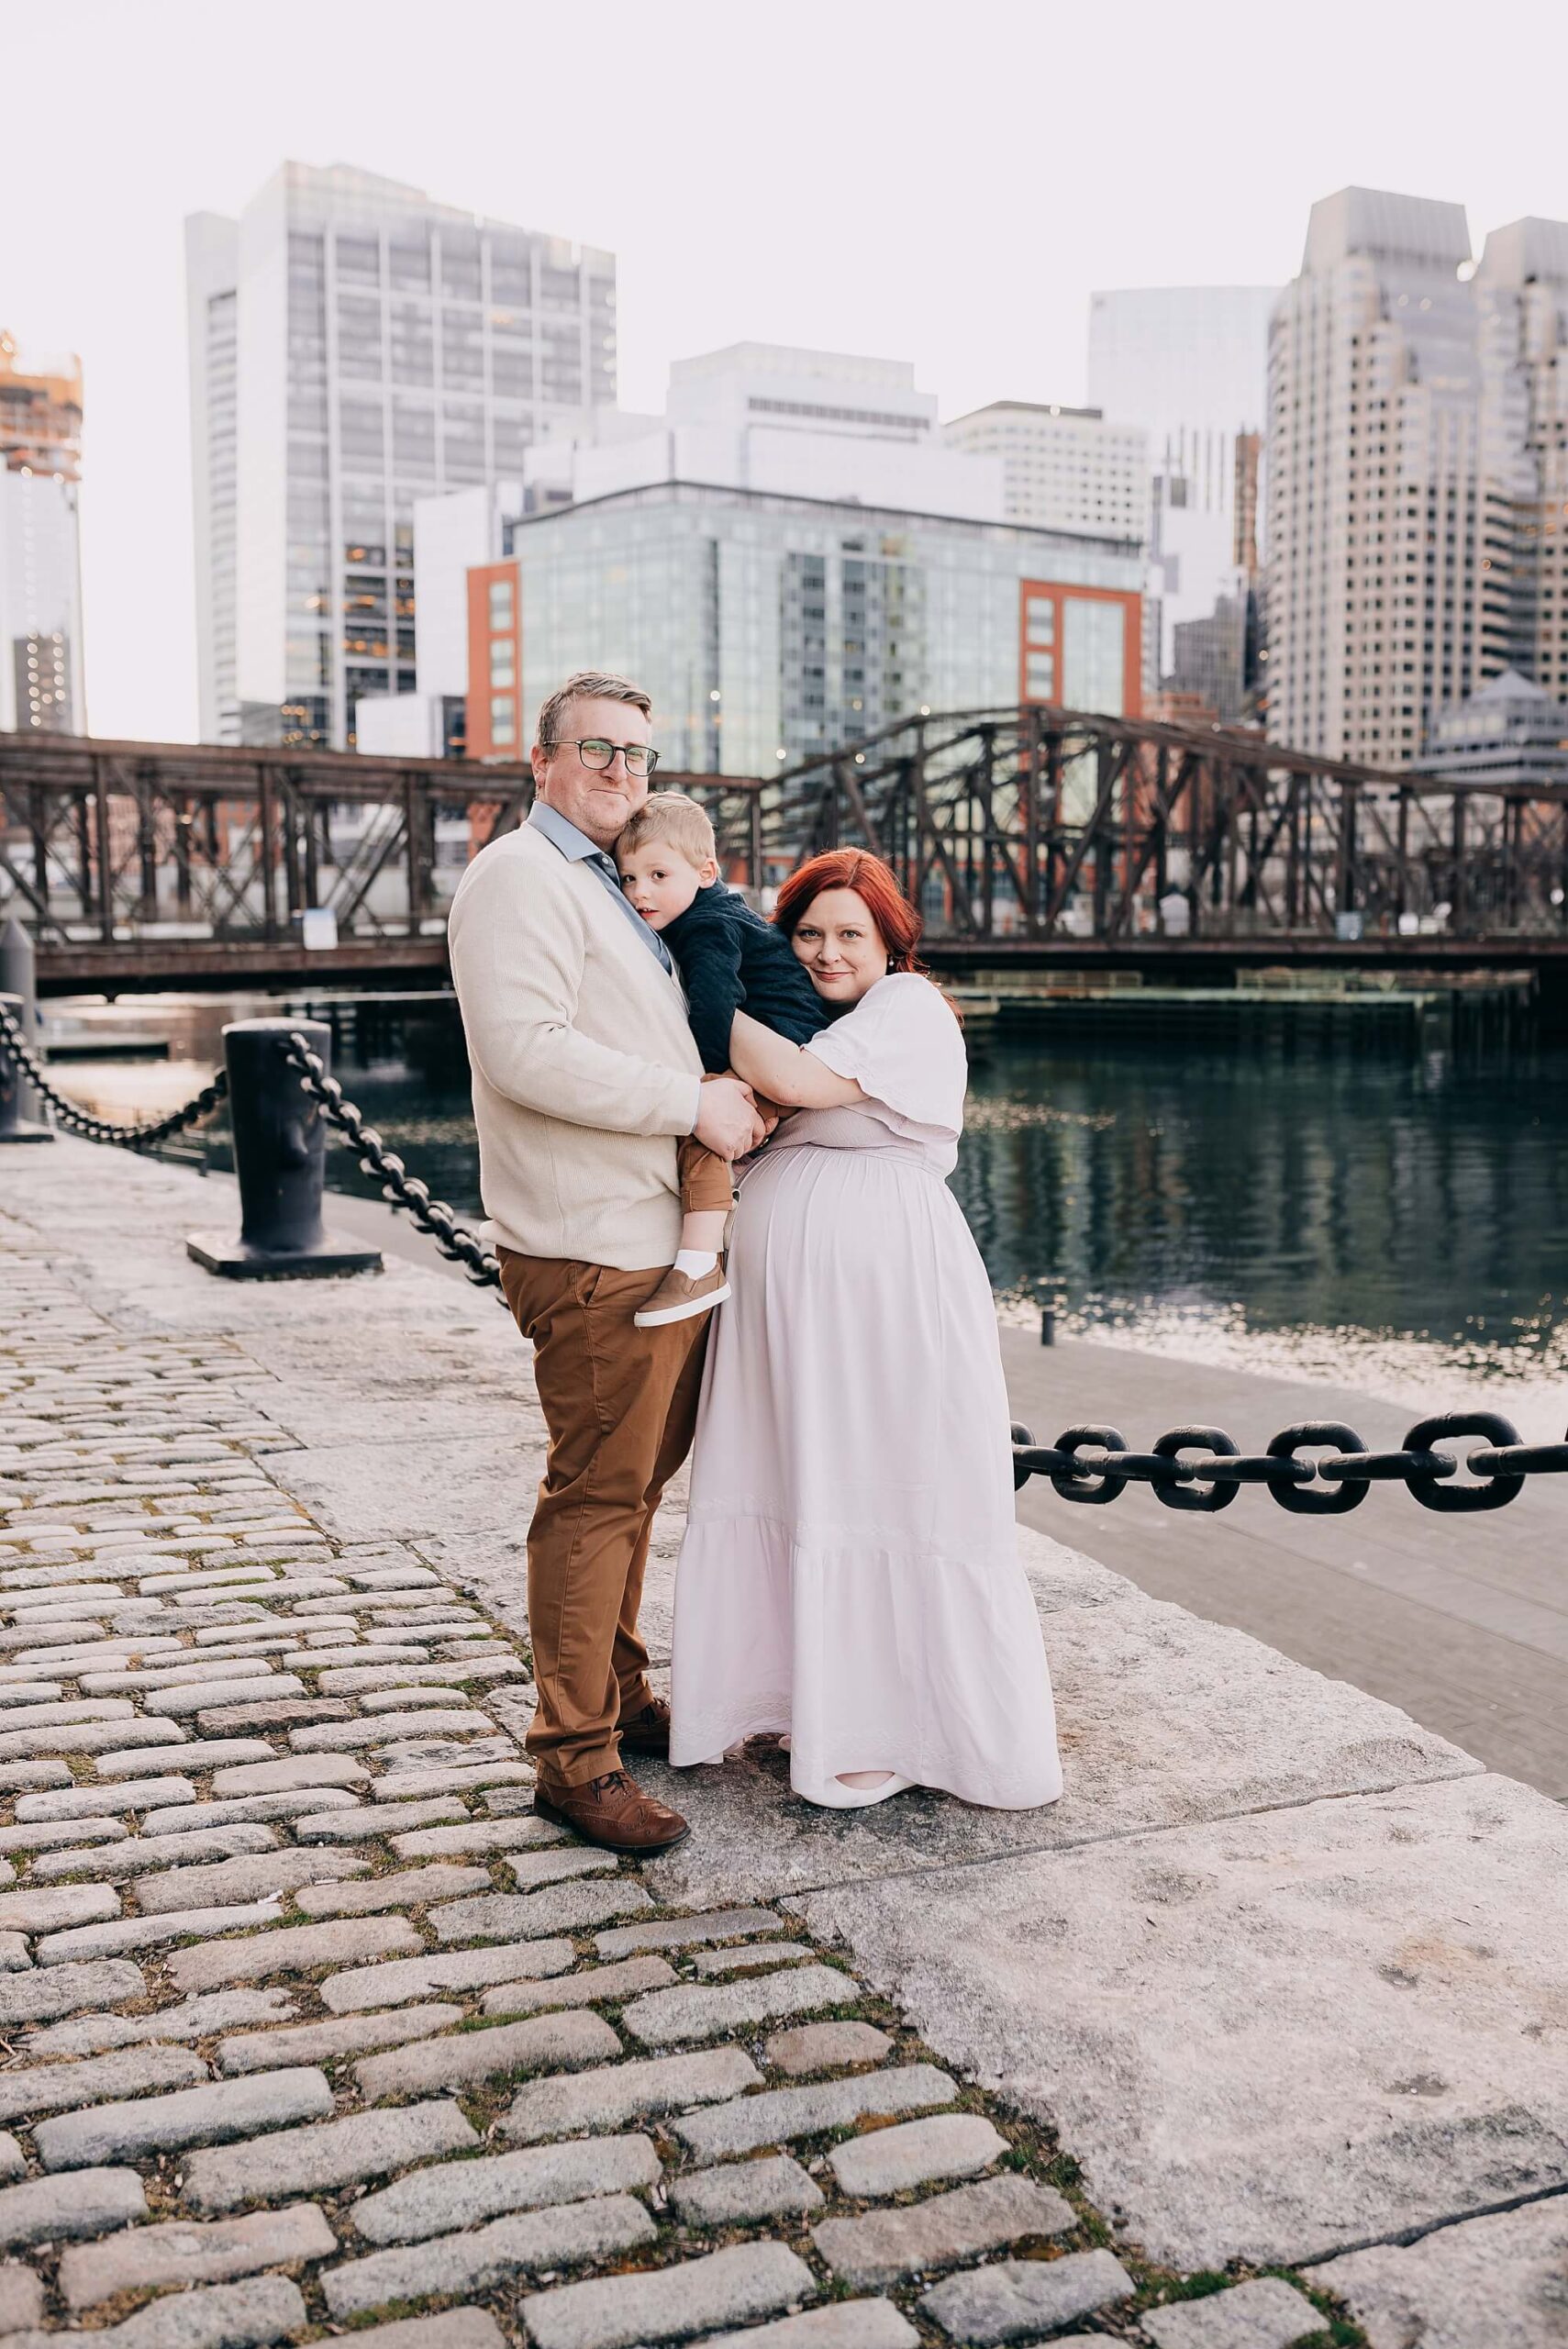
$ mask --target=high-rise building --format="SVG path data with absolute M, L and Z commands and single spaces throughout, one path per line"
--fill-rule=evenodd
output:
M 1099 291 L 1091 295 L 1087 372 L 1087 398 L 1113 420 L 1142 424 L 1150 434 L 1155 461 L 1184 433 L 1192 445 L 1209 433 L 1224 435 L 1259 428 L 1264 418 L 1269 323 L 1280 289 L 1276 286 L 1200 286 Z M 1218 451 L 1202 461 L 1224 470 L 1224 459 Z
M 1568 224 L 1528 218 L 1488 233 L 1473 284 L 1482 306 L 1484 356 L 1503 429 L 1501 457 L 1514 487 L 1509 568 L 1509 661 L 1560 702 L 1568 702 Z
M 943 429 L 948 448 L 1001 461 L 1005 518 L 1033 528 L 1083 531 L 1140 541 L 1148 535 L 1150 487 L 1148 433 L 1136 424 L 1107 422 L 1102 409 L 1002 400 L 952 420 Z
M 1395 768 L 1414 763 L 1440 718 L 1511 665 L 1558 696 L 1568 695 L 1568 562 L 1563 552 L 1568 480 L 1568 226 L 1527 220 L 1494 233 L 1476 269 L 1462 206 L 1352 187 L 1313 206 L 1301 273 L 1281 298 L 1272 342 L 1268 460 L 1268 719 L 1271 734 L 1301 748 Z
M 414 504 L 417 496 L 518 475 L 528 448 L 616 396 L 614 256 L 462 212 L 399 184 L 343 166 L 319 169 L 286 162 L 234 220 L 199 214 L 186 224 L 202 735 L 207 740 L 350 745 L 358 699 L 415 689 Z
M 1162 681 L 1174 682 L 1177 667 L 1176 626 L 1209 618 L 1221 597 L 1229 605 L 1245 596 L 1257 562 L 1258 453 L 1266 408 L 1269 320 L 1279 289 L 1255 286 L 1204 286 L 1102 291 L 1091 295 L 1087 372 L 1088 395 L 1110 419 L 1142 426 L 1149 434 L 1152 509 L 1147 528 L 1151 557 L 1151 662 Z
M 0 328 L 0 731 L 84 733 L 85 724 L 78 501 L 83 411 L 81 364 L 74 359 L 31 371 L 23 368 L 13 336 Z

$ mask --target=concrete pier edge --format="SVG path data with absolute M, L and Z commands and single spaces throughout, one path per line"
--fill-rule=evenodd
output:
M 1020 1534 L 1053 1665 L 1069 1786 L 1050 1813 L 984 1814 L 923 1793 L 863 1814 L 806 1814 L 765 1750 L 713 1771 L 646 1774 L 694 1820 L 689 1843 L 644 1870 L 608 1867 L 529 1822 L 522 1540 L 544 1442 L 525 1347 L 492 1299 L 393 1256 L 380 1279 L 237 1287 L 186 1261 L 185 1231 L 212 1219 L 213 1190 L 184 1172 L 69 1141 L 0 1166 L 0 1698 L 1 2010 L 12 2055 L 0 2072 L 0 2316 L 22 2346 L 93 2311 L 128 2320 L 126 2349 L 183 2342 L 272 2343 L 378 2310 L 436 2349 L 483 2349 L 486 2326 L 585 2346 L 744 2332 L 784 2342 L 1119 2338 L 1175 2349 L 1323 2338 L 1446 2349 L 1533 2349 L 1562 2341 L 1568 2230 L 1568 1818 L 1376 1699 L 1165 1602 L 1037 1532 Z M 661 1521 L 644 1615 L 657 1658 L 666 1658 L 680 1495 Z M 364 2237 L 353 2212 L 416 2196 L 445 2209 L 447 2232 Z M 495 2157 L 541 2149 L 531 2201 L 451 2199 L 524 2192 Z M 339 2133 L 375 2109 L 374 2175 Z M 402 1969 L 378 2008 L 355 1982 L 380 1965 Z

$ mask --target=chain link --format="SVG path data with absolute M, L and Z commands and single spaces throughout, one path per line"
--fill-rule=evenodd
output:
M 395 1208 L 406 1208 L 417 1227 L 432 1238 L 442 1255 L 463 1265 L 467 1278 L 477 1286 L 494 1287 L 504 1305 L 498 1260 L 473 1233 L 459 1222 L 450 1205 L 433 1198 L 425 1182 L 409 1174 L 401 1157 L 387 1149 L 376 1129 L 367 1125 L 358 1107 L 344 1098 L 339 1083 L 327 1074 L 325 1062 L 309 1046 L 304 1035 L 295 1030 L 289 1035 L 284 1057 L 299 1074 L 303 1090 L 318 1105 L 325 1119 L 359 1154 L 361 1170 L 381 1181 L 383 1197 Z
M 1299 1514 L 1340 1515 L 1359 1506 L 1373 1482 L 1403 1482 L 1418 1504 L 1437 1513 L 1468 1513 L 1507 1507 L 1531 1475 L 1568 1474 L 1568 1444 L 1524 1445 L 1510 1421 L 1496 1413 L 1478 1411 L 1448 1414 L 1417 1422 L 1397 1452 L 1370 1453 L 1354 1429 L 1339 1422 L 1302 1422 L 1273 1436 L 1263 1454 L 1243 1455 L 1222 1429 L 1187 1426 L 1163 1433 L 1149 1452 L 1134 1453 L 1114 1427 L 1082 1425 L 1067 1429 L 1051 1446 L 1037 1446 L 1027 1425 L 1013 1424 L 1014 1487 L 1021 1488 L 1032 1475 L 1045 1475 L 1062 1498 L 1082 1505 L 1103 1506 L 1118 1498 L 1129 1484 L 1145 1484 L 1166 1508 L 1212 1512 L 1229 1505 L 1242 1483 L 1264 1485 L 1282 1508 Z M 1440 1440 L 1467 1436 L 1485 1439 L 1464 1456 L 1434 1448 Z M 1451 1484 L 1462 1468 L 1479 1481 Z
M 29 1045 L 20 1021 L 6 1007 L 0 1005 L 0 1057 L 17 1076 L 24 1077 L 39 1097 L 52 1108 L 64 1129 L 90 1141 L 142 1152 L 197 1123 L 228 1097 L 228 1071 L 221 1068 L 190 1101 L 162 1119 L 144 1125 L 121 1125 L 95 1117 L 61 1094 L 49 1079 Z

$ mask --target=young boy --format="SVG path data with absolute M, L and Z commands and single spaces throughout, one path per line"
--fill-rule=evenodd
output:
M 624 829 L 615 849 L 624 892 L 635 910 L 660 934 L 676 960 L 687 996 L 689 1020 L 706 1071 L 717 1075 L 728 1070 L 730 1024 L 740 1008 L 773 1031 L 801 1044 L 821 1030 L 836 1014 L 817 994 L 786 938 L 719 881 L 713 825 L 703 808 L 686 795 L 673 792 L 651 795 Z M 638 1327 L 658 1326 L 704 1313 L 731 1295 L 721 1256 L 733 1195 L 730 1165 L 691 1137 L 681 1143 L 678 1161 L 683 1214 L 680 1252 L 671 1271 L 633 1319 Z

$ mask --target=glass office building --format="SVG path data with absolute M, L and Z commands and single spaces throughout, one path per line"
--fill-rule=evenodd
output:
M 187 223 L 188 284 L 203 739 L 349 747 L 361 696 L 411 692 L 415 685 L 414 503 L 417 497 L 518 475 L 528 446 L 616 397 L 615 262 L 611 254 L 434 204 L 421 191 L 344 167 L 318 170 L 288 162 L 233 221 L 204 214 Z
M 1137 542 L 677 482 L 653 484 L 517 520 L 507 529 L 507 557 L 517 567 L 522 720 L 574 669 L 608 667 L 639 680 L 653 696 L 658 742 L 667 766 L 690 772 L 762 775 L 926 708 L 952 711 L 1037 700 L 1131 715 L 1140 707 L 1141 553 Z

